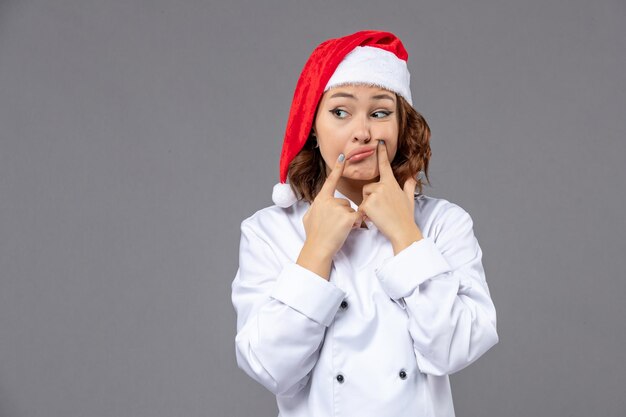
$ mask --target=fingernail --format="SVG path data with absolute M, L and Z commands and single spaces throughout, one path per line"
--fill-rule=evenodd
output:
M 380 143 L 384 145 L 385 143 L 383 139 L 380 139 L 379 142 Z
M 339 162 L 343 162 L 345 158 L 344 154 L 342 152 L 339 156 L 338 160 Z

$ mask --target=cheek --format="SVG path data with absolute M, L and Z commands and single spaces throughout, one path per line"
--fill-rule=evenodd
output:
M 386 144 L 388 153 L 390 160 L 393 160 L 398 149 L 399 142 L 398 133 L 397 129 L 391 128 L 385 132 L 383 137 L 386 138 Z
M 397 151 L 399 143 L 399 130 L 397 124 L 396 125 L 392 130 L 391 135 L 392 133 L 393 141 L 392 139 L 391 149 L 394 155 L 394 157 Z
M 345 141 L 343 141 L 337 131 L 330 129 L 325 129 L 318 132 L 318 142 L 320 151 L 325 159 L 329 158 L 336 159 L 339 155 L 344 149 Z
M 396 141 L 391 147 L 389 156 L 392 161 L 393 159 L 397 153 L 398 149 L 398 145 Z
M 324 143 L 319 145 L 319 150 L 323 159 L 327 166 L 331 169 L 333 168 L 338 157 L 342 150 L 333 144 Z

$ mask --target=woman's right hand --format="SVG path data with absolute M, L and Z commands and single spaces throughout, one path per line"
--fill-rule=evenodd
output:
M 331 258 L 342 246 L 351 230 L 355 227 L 359 227 L 363 219 L 361 213 L 351 208 L 350 203 L 347 199 L 334 197 L 337 184 L 342 175 L 345 164 L 345 158 L 340 157 L 311 205 L 303 217 L 303 222 L 306 234 L 305 245 L 314 248 L 316 252 L 323 257 Z

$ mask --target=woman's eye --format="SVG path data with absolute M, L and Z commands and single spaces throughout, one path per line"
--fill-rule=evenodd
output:
M 344 119 L 343 118 L 347 117 L 347 111 L 340 109 L 334 109 L 330 111 L 332 112 L 331 113 L 335 115 L 336 117 L 340 118 Z
M 372 114 L 375 118 L 381 118 L 389 116 L 392 112 L 388 111 L 384 111 L 380 110 L 382 111 L 377 111 Z

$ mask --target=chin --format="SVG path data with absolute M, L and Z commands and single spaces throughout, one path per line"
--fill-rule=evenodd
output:
M 344 174 L 344 178 L 354 181 L 369 181 L 377 179 L 379 175 L 378 170 L 374 170 L 376 171 L 368 172 L 353 172 L 346 174 Z

